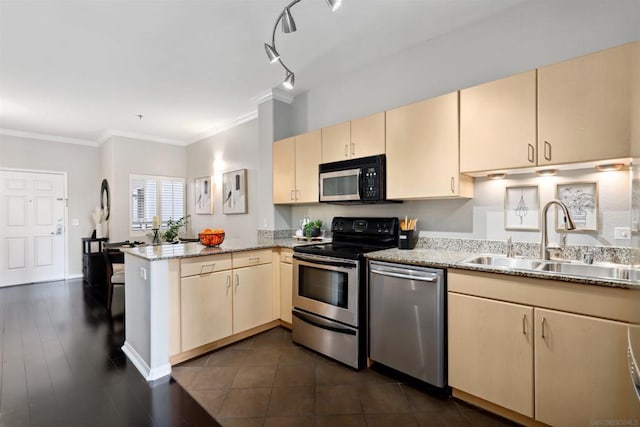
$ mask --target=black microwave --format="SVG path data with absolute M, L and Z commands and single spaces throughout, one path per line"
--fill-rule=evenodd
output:
M 374 203 L 386 201 L 386 155 L 373 156 L 321 164 L 319 166 L 319 202 L 350 204 L 359 203 Z

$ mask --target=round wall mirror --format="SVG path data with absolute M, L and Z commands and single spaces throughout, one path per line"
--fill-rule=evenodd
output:
M 105 221 L 109 219 L 110 213 L 110 192 L 108 183 L 107 179 L 103 179 L 101 186 L 101 208 L 103 211 L 105 216 L 104 219 Z

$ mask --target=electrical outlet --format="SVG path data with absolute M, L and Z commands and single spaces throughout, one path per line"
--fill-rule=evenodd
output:
M 144 280 L 146 281 L 147 279 L 147 271 L 144 267 L 140 267 L 140 277 Z
M 630 239 L 630 227 L 615 227 L 614 230 L 614 239 L 620 240 L 629 239 Z
M 79 226 L 79 219 L 75 218 L 71 220 L 73 221 L 72 222 L 73 226 Z

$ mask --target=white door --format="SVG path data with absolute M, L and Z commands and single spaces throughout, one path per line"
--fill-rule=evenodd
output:
M 64 279 L 65 269 L 65 178 L 63 174 L 14 171 L 0 171 L 0 286 Z

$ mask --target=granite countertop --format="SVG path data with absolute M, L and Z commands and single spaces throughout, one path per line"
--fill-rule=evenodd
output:
M 231 239 L 227 239 L 218 247 L 206 247 L 197 242 L 171 244 L 151 245 L 147 245 L 130 248 L 119 248 L 122 252 L 151 261 L 212 255 L 245 251 L 251 250 L 275 248 L 292 248 L 296 246 L 330 242 L 332 239 L 324 239 L 321 241 L 310 241 L 287 238 L 285 239 L 253 240 Z
M 505 274 L 509 275 L 542 279 L 549 279 L 567 282 L 640 290 L 640 283 L 625 280 L 603 279 L 573 276 L 554 272 L 525 270 L 520 270 L 509 268 L 484 265 L 474 265 L 464 264 L 463 261 L 472 257 L 482 255 L 476 253 L 426 249 L 401 250 L 394 248 L 381 251 L 371 252 L 366 254 L 367 259 L 439 268 L 452 268 L 483 272 Z

